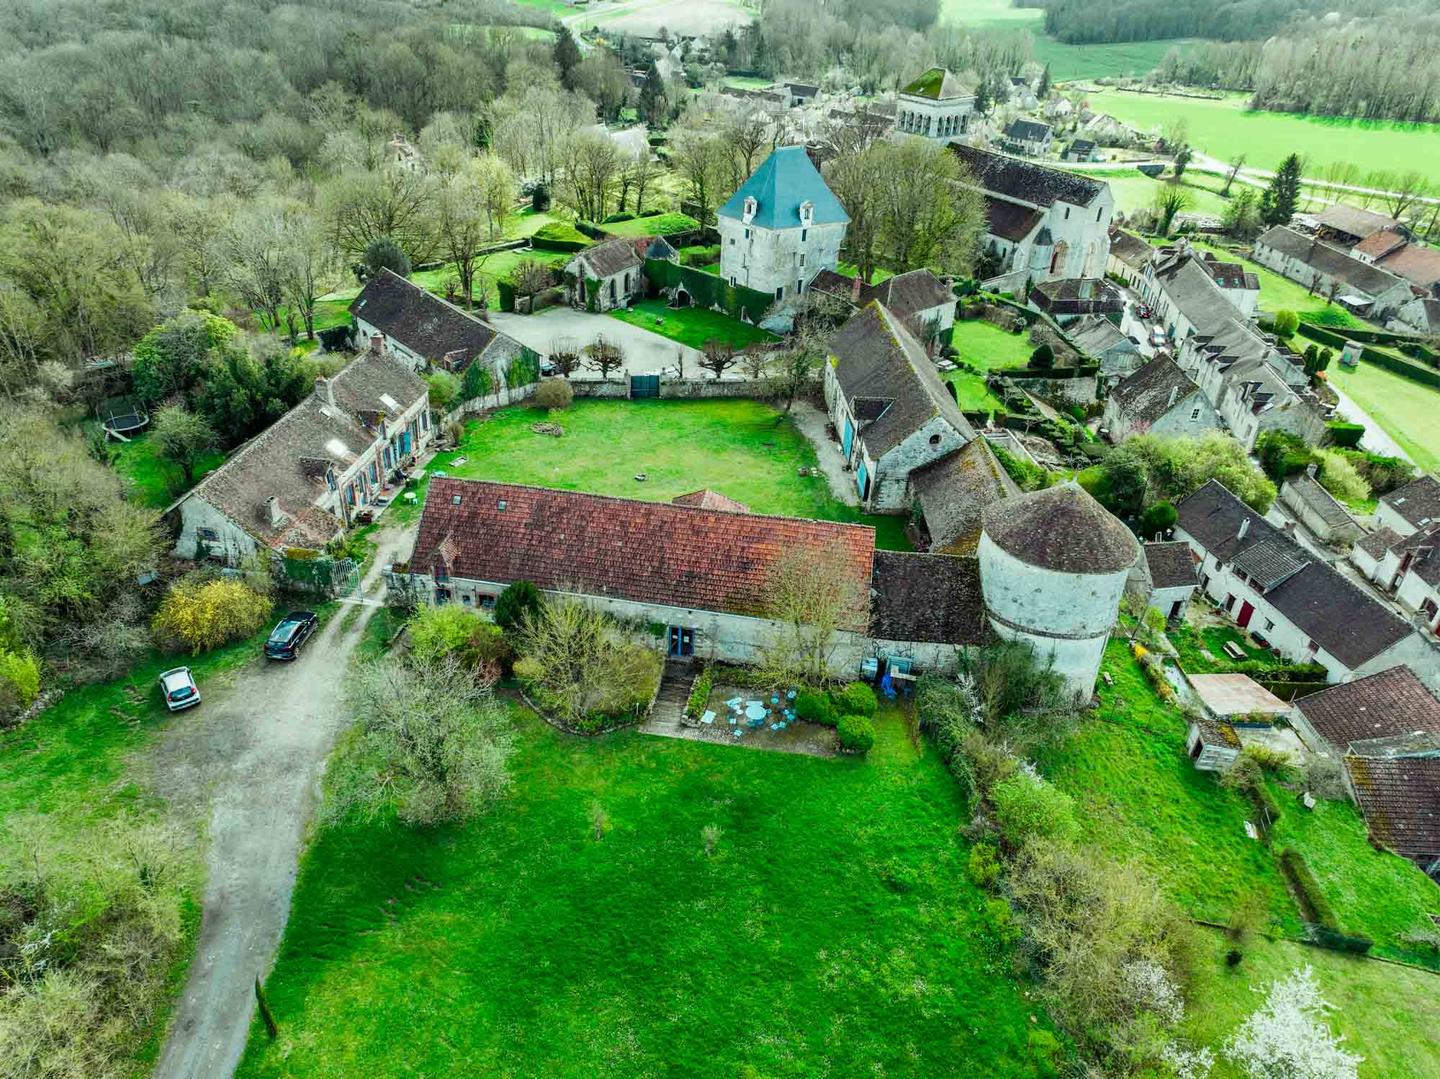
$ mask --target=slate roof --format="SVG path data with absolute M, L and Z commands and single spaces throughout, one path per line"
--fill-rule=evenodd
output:
M 1258 275 L 1245 270 L 1243 264 L 1221 261 L 1208 251 L 1201 254 L 1201 265 L 1221 289 L 1259 291 L 1260 285 Z
M 986 194 L 985 199 L 987 222 L 987 231 L 991 234 L 1012 242 L 1022 241 L 1031 234 L 1043 219 L 1044 215 L 1040 210 L 991 196 Z
M 382 416 L 398 416 L 428 392 L 425 382 L 404 364 L 385 353 L 370 348 L 330 379 L 327 387 L 321 387 L 241 447 L 181 499 L 197 498 L 209 503 L 262 542 L 273 547 L 318 547 L 332 538 L 342 525 L 338 518 L 313 504 L 328 491 L 325 476 L 327 463 L 340 475 L 379 438 L 378 430 L 367 430 L 360 414 L 377 421 Z M 267 502 L 273 496 L 287 518 L 277 527 L 271 523 Z
M 1360 806 L 1372 835 L 1380 844 L 1413 861 L 1427 872 L 1433 872 L 1440 861 L 1440 758 L 1410 758 L 1380 759 L 1349 757 L 1346 761 Z
M 813 205 L 813 224 L 847 223 L 849 219 L 841 203 L 828 187 L 802 146 L 784 146 L 776 149 L 716 212 L 720 216 L 740 220 L 746 197 L 756 198 L 757 210 L 751 224 L 764 228 L 800 228 L 799 208 L 806 200 Z
M 588 266 L 593 277 L 604 279 L 626 271 L 643 267 L 643 260 L 636 250 L 636 240 L 631 238 L 619 238 L 600 243 L 578 252 L 572 262 L 583 262 Z M 649 241 L 646 237 L 645 244 L 649 247 Z
M 1131 427 L 1152 425 L 1200 389 L 1180 367 L 1167 357 L 1160 356 L 1151 360 L 1116 384 L 1111 393 L 1111 399 Z
M 908 320 L 920 312 L 927 311 L 948 303 L 953 304 L 956 299 L 948 284 L 929 270 L 924 268 L 893 276 L 878 284 L 857 286 L 858 278 L 843 275 L 828 269 L 822 269 L 811 282 L 809 287 L 811 291 L 820 291 L 843 299 L 861 308 L 872 301 L 878 301 L 901 320 Z
M 912 472 L 910 480 L 923 514 L 933 553 L 952 555 L 971 555 L 978 546 L 984 508 L 995 501 L 1020 493 L 1019 488 L 1000 464 L 984 438 L 976 438 L 965 446 Z
M 348 309 L 352 316 L 362 319 L 416 354 L 436 364 L 451 356 L 450 366 L 459 371 L 480 355 L 501 335 L 493 327 L 387 269 L 370 280 Z
M 1067 327 L 1067 331 L 1074 346 L 1082 352 L 1090 356 L 1098 356 L 1118 346 L 1128 346 L 1127 351 L 1139 352 L 1133 341 L 1111 321 L 1099 316 L 1088 316 Z
M 1353 670 L 1412 634 L 1410 626 L 1326 563 L 1311 556 L 1213 478 L 1178 504 L 1178 526 L 1219 561 L 1237 565 L 1254 547 L 1266 548 L 1244 560 L 1257 572 L 1272 576 L 1297 559 L 1305 564 L 1263 594 L 1268 603 L 1327 652 Z M 1249 520 L 1244 538 L 1239 536 L 1241 522 Z
M 1153 589 L 1170 588 L 1186 586 L 1194 587 L 1197 583 L 1197 567 L 1189 544 L 1183 541 L 1147 542 L 1142 547 Z
M 975 90 L 973 86 L 946 69 L 936 67 L 928 70 L 898 92 L 902 95 L 925 98 L 932 100 L 944 100 L 975 96 Z
M 1330 206 L 1321 212 L 1317 219 L 1319 224 L 1358 238 L 1363 240 L 1376 232 L 1396 227 L 1399 222 L 1385 215 L 1343 204 L 1338 203 Z
M 1131 532 L 1073 480 L 1038 491 L 1013 496 L 987 506 L 983 512 L 983 533 L 1000 548 L 1028 565 L 1074 574 L 1109 574 L 1131 569 L 1140 554 L 1139 544 Z
M 1408 667 L 1401 665 L 1349 682 L 1337 684 L 1297 699 L 1295 705 L 1321 737 L 1343 752 L 1353 742 L 1424 732 L 1440 735 L 1440 702 Z
M 1404 282 L 1399 276 L 1354 258 L 1341 249 L 1311 238 L 1285 226 L 1276 225 L 1256 239 L 1256 245 L 1268 247 L 1344 284 L 1348 288 L 1370 297 L 1377 296 Z
M 845 627 L 861 633 L 867 627 L 875 532 L 869 527 L 642 501 L 534 487 L 436 477 L 431 481 L 411 561 L 417 572 L 430 572 L 442 543 L 453 543 L 454 555 L 447 567 L 451 576 L 502 583 L 528 579 L 542 589 L 617 597 L 637 602 L 754 616 L 765 615 L 772 573 L 785 553 L 799 549 L 840 551 L 844 573 L 863 602 Z
M 670 501 L 676 505 L 689 506 L 712 510 L 745 513 L 749 512 L 749 506 L 709 489 L 703 489 L 677 496 Z
M 1022 118 L 1016 118 L 1007 128 L 1005 132 L 1006 137 L 1017 140 L 1030 141 L 1039 141 L 1051 136 L 1051 126 L 1044 123 Z
M 1238 317 L 1238 311 L 1220 289 L 1209 272 L 1196 255 L 1189 253 L 1177 253 L 1168 257 L 1162 255 L 1162 260 L 1155 266 L 1155 275 L 1167 295 L 1184 316 L 1201 332 L 1210 332 L 1210 328 Z
M 886 406 L 875 410 L 860 432 L 867 450 L 877 460 L 937 415 L 942 417 L 967 441 L 974 439 L 976 434 L 940 378 L 925 351 L 894 315 L 873 301 L 850 318 L 836 333 L 830 344 L 837 384 L 847 401 L 889 402 Z
M 869 633 L 876 640 L 982 646 L 990 641 L 990 628 L 985 614 L 978 561 L 973 557 L 875 551 Z
M 1387 527 L 1382 526 L 1359 541 L 1355 546 L 1374 559 L 1380 559 L 1395 544 L 1402 541 L 1402 537 L 1398 533 Z
M 1353 528 L 1357 524 L 1349 514 L 1314 477 L 1302 472 L 1285 480 L 1283 486 L 1289 488 L 1296 495 L 1331 528 Z
M 1058 200 L 1080 206 L 1088 206 L 1108 187 L 1104 182 L 1035 162 L 958 143 L 951 143 L 948 147 L 974 175 L 976 184 L 985 191 L 1037 206 L 1048 207 Z
M 1404 555 L 1408 553 L 1410 557 L 1406 574 L 1413 574 L 1430 585 L 1440 585 L 1440 522 L 1401 539 L 1392 549 Z
M 1156 249 L 1139 237 L 1118 227 L 1112 227 L 1109 232 L 1110 253 L 1135 270 L 1140 270 L 1153 256 Z
M 1380 500 L 1411 525 L 1418 529 L 1440 520 L 1440 480 L 1426 473 L 1405 485 L 1382 496 Z
M 1036 283 L 1032 288 L 1029 299 L 1032 305 L 1052 315 L 1070 315 L 1120 313 L 1124 311 L 1124 303 L 1118 291 L 1108 282 L 1100 278 L 1068 278 Z

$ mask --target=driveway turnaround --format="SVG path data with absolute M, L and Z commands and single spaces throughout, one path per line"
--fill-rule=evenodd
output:
M 705 377 L 698 365 L 702 355 L 698 350 L 607 315 L 579 311 L 566 307 L 552 307 L 531 316 L 492 311 L 487 318 L 496 328 L 542 355 L 547 355 L 563 344 L 580 349 L 602 336 L 620 346 L 624 361 L 624 374 L 651 374 L 674 370 L 678 356 L 683 356 L 686 375 L 690 377 Z M 585 378 L 590 374 L 583 370 L 574 377 Z
M 315 806 L 327 756 L 344 721 L 341 692 L 348 663 L 383 590 L 378 571 L 406 540 L 400 528 L 381 533 L 381 550 L 361 591 L 372 599 L 341 604 L 292 663 L 257 662 L 243 669 L 229 686 L 202 687 L 206 700 L 161 750 L 156 765 L 158 790 L 177 803 L 207 797 L 211 808 L 202 919 L 196 951 L 155 1075 L 161 1079 L 229 1079 L 245 1047 L 255 1003 L 254 983 L 269 973 L 287 920 L 303 837 Z

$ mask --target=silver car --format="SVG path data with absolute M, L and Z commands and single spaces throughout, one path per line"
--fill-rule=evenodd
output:
M 182 667 L 166 671 L 159 676 L 159 682 L 167 708 L 173 712 L 201 704 L 201 694 L 189 668 Z

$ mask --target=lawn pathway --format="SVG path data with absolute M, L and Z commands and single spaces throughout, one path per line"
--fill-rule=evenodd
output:
M 160 1079 L 224 1079 L 232 1075 L 246 1044 L 254 1004 L 254 981 L 268 974 L 288 918 L 300 851 L 327 757 L 344 720 L 339 693 L 344 671 L 383 590 L 379 572 L 409 540 L 406 531 L 393 527 L 380 534 L 381 549 L 360 591 L 370 602 L 341 606 L 293 664 L 252 665 L 222 692 L 210 697 L 162 750 L 157 769 L 161 792 L 176 799 L 207 795 L 211 805 L 203 915 L 194 959 L 155 1074 Z

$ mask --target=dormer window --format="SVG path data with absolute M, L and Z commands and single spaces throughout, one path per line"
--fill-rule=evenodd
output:
M 742 211 L 742 221 L 747 224 L 751 222 L 758 210 L 758 204 L 756 200 L 753 196 L 748 196 L 744 199 Z
M 813 203 L 806 201 L 799 206 L 799 217 L 802 227 L 807 228 L 813 224 Z

